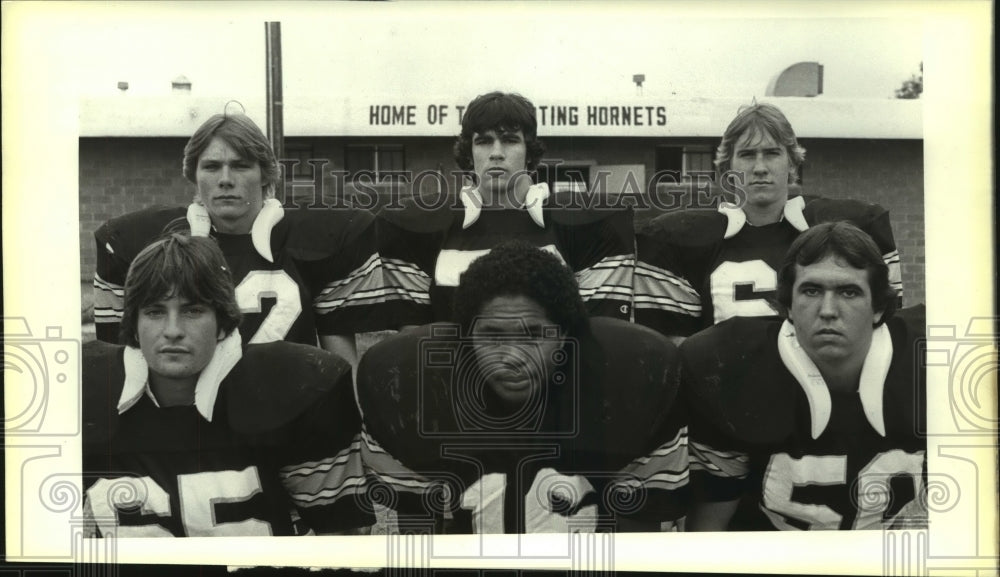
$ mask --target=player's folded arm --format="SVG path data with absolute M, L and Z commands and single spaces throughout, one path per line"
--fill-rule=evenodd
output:
M 551 212 L 559 250 L 573 270 L 582 296 L 590 314 L 629 320 L 633 297 L 633 274 L 635 262 L 634 236 L 631 209 L 598 212 L 594 210 L 585 211 L 573 208 L 557 208 Z M 592 213 L 584 216 L 573 216 L 578 213 Z
M 360 447 L 360 418 L 354 399 L 350 365 L 341 358 L 315 347 L 284 342 L 247 347 L 267 347 L 269 355 L 246 355 L 237 369 L 257 377 L 244 379 L 254 389 L 232 397 L 230 417 L 233 428 L 253 440 L 259 440 L 276 461 L 281 482 L 304 523 L 317 534 L 342 533 L 371 526 L 375 519 L 363 498 L 365 490 Z M 263 379 L 281 384 L 276 387 L 259 387 L 251 384 Z M 256 362 L 246 363 L 248 356 Z
M 151 207 L 108 220 L 94 232 L 96 255 L 96 265 L 93 285 L 95 329 L 98 340 L 110 343 L 118 343 L 120 323 L 123 310 L 125 280 L 132 260 L 144 247 L 165 232 L 182 229 L 186 224 L 183 218 L 184 208 Z
M 705 231 L 718 228 L 717 219 L 709 221 L 702 215 L 692 215 L 668 213 L 655 218 L 639 227 L 636 233 L 636 259 L 634 279 L 635 321 L 665 335 L 686 337 L 698 331 L 702 326 L 703 304 L 696 280 L 699 266 L 704 267 L 710 257 L 705 251 L 708 244 Z
M 410 201 L 405 199 L 401 205 L 384 207 L 375 218 L 375 241 L 379 257 L 378 284 L 380 291 L 373 318 L 379 329 L 397 329 L 401 327 L 426 324 L 434 320 L 430 297 L 433 270 L 447 224 L 444 220 L 450 213 L 439 210 L 428 213 Z
M 633 460 L 619 472 L 619 477 L 612 490 L 619 493 L 610 495 L 611 507 L 620 529 L 632 527 L 638 530 L 657 531 L 660 523 L 676 521 L 686 515 L 690 500 L 688 436 L 684 405 L 677 398 L 653 437 L 652 448 L 646 454 Z

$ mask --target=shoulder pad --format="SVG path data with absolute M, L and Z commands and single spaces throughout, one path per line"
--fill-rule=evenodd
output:
M 677 396 L 679 386 L 677 348 L 664 336 L 646 327 L 607 317 L 595 317 L 590 320 L 593 337 L 597 350 L 592 350 L 584 340 L 579 343 L 581 358 L 580 390 L 575 391 L 584 401 L 583 428 L 600 422 L 605 446 L 593 448 L 602 452 L 608 451 L 607 440 L 613 440 L 614 446 L 635 452 L 649 443 L 651 433 L 662 423 Z
M 345 206 L 291 209 L 285 209 L 285 216 L 276 226 L 272 235 L 285 234 L 283 250 L 298 259 L 308 261 L 320 259 L 340 252 L 369 233 L 373 235 L 374 215 L 365 209 L 351 207 Z M 281 250 L 280 246 L 276 247 L 275 238 L 272 238 L 272 247 Z
M 585 225 L 614 218 L 630 218 L 632 211 L 631 206 L 624 202 L 624 198 L 609 201 L 607 195 L 590 193 L 581 193 L 570 191 L 561 191 L 556 193 L 552 193 L 545 204 L 546 217 L 563 226 L 578 226 Z
M 444 232 L 451 226 L 453 219 L 462 217 L 464 207 L 455 193 L 433 194 L 428 193 L 416 197 L 412 196 L 407 196 L 394 203 L 390 203 L 380 207 L 376 215 L 379 219 L 409 232 L 420 233 L 427 233 Z
M 82 348 L 83 357 L 82 374 L 82 439 L 84 444 L 89 445 L 94 443 L 103 444 L 114 438 L 118 427 L 118 412 L 117 407 L 123 388 L 125 376 L 123 358 L 124 346 L 111 344 L 96 340 L 84 344 Z
M 241 359 L 226 377 L 222 386 L 227 388 L 227 411 L 231 428 L 239 433 L 256 434 L 275 430 L 292 421 L 324 396 L 343 388 L 351 389 L 351 365 L 336 355 L 314 346 L 281 341 L 271 343 L 248 345 Z
M 368 350 L 361 360 L 358 370 L 358 399 L 367 430 L 387 451 L 412 469 L 420 469 L 440 457 L 438 449 L 440 442 L 428 436 L 427 432 L 445 435 L 459 430 L 452 404 L 451 384 L 453 363 L 459 353 L 460 345 L 458 324 L 437 323 L 398 333 L 383 340 Z
M 926 430 L 926 345 L 923 304 L 898 311 L 901 315 L 892 317 L 886 322 L 893 344 L 893 358 L 883 392 L 883 408 L 887 435 L 909 438 Z
M 123 251 L 127 256 L 126 260 L 137 254 L 146 246 L 167 232 L 189 230 L 186 218 L 186 207 L 166 207 L 158 206 L 140 210 L 108 220 L 94 233 L 100 247 L 106 250 L 110 247 L 113 252 Z
M 914 305 L 896 310 L 894 314 L 887 323 L 891 323 L 893 318 L 900 319 L 906 326 L 908 333 L 916 338 L 922 338 L 926 333 L 926 309 L 924 303 Z
M 702 209 L 695 210 L 673 211 L 662 214 L 644 223 L 637 228 L 637 235 L 659 244 L 667 244 L 682 248 L 706 247 L 722 241 L 726 230 L 727 221 L 724 215 L 714 210 Z
M 805 204 L 803 214 L 810 226 L 821 223 L 839 221 L 848 221 L 862 228 L 866 228 L 868 224 L 886 212 L 884 208 L 876 204 L 850 199 L 829 199 L 820 197 L 804 196 Z
M 726 433 L 745 442 L 764 443 L 784 438 L 793 430 L 795 419 L 795 390 L 787 387 L 786 371 L 777 352 L 777 336 L 782 320 L 773 318 L 751 318 L 735 317 L 708 328 L 686 339 L 680 347 L 682 377 L 686 395 L 696 412 Z

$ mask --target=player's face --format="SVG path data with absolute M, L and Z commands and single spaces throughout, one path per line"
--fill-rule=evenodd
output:
M 231 146 L 220 138 L 214 137 L 199 158 L 196 173 L 196 178 L 199 198 L 209 212 L 212 222 L 219 231 L 234 234 L 245 234 L 250 232 L 253 222 L 262 206 L 264 195 L 260 165 L 257 162 L 241 158 Z
M 479 181 L 479 189 L 484 195 L 513 190 L 513 185 L 530 184 L 526 169 L 526 144 L 523 133 L 520 129 L 513 131 L 499 131 L 490 129 L 482 133 L 474 132 L 472 140 L 472 152 L 474 169 Z
M 807 354 L 818 364 L 834 365 L 849 360 L 863 359 L 870 346 L 874 324 L 879 320 L 881 313 L 873 311 L 872 296 L 867 271 L 853 267 L 837 257 L 829 256 L 808 266 L 797 265 L 789 318 L 795 326 L 797 339 Z
M 749 129 L 735 142 L 731 165 L 733 170 L 743 175 L 743 187 L 747 196 L 747 204 L 758 207 L 764 208 L 779 204 L 783 206 L 788 197 L 789 177 L 791 166 L 786 148 L 775 141 L 773 137 L 765 131 Z
M 207 304 L 192 302 L 183 297 L 175 295 L 152 303 L 142 308 L 138 314 L 137 333 L 141 351 L 149 367 L 151 378 L 158 377 L 173 380 L 195 380 L 212 358 L 220 335 L 215 310 Z
M 533 398 L 538 398 L 555 367 L 556 353 L 564 344 L 555 323 L 548 318 L 543 308 L 532 299 L 521 296 L 501 296 L 488 301 L 482 308 L 473 329 L 472 340 L 478 368 L 490 389 L 507 404 L 523 404 Z

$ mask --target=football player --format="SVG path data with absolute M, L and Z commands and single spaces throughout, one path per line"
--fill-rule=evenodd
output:
M 322 346 L 352 360 L 354 356 L 354 334 L 375 328 L 371 311 L 373 288 L 378 282 L 374 216 L 366 211 L 353 209 L 285 210 L 274 197 L 279 168 L 269 142 L 253 121 L 243 114 L 218 114 L 205 121 L 185 145 L 182 173 L 198 188 L 194 201 L 187 209 L 154 207 L 111 219 L 96 231 L 97 265 L 94 282 L 95 320 L 98 339 L 116 343 L 122 316 L 123 283 L 131 261 L 140 250 L 166 230 L 189 230 L 194 236 L 213 236 L 223 251 L 236 282 L 237 303 L 244 314 L 240 332 L 247 343 L 262 343 L 280 340 L 317 345 L 317 332 Z
M 756 104 L 742 109 L 726 129 L 717 151 L 715 163 L 724 190 L 737 193 L 738 204 L 722 203 L 716 212 L 693 210 L 669 212 L 650 220 L 637 233 L 637 262 L 635 276 L 636 321 L 667 335 L 682 337 L 734 316 L 768 316 L 776 314 L 769 304 L 777 284 L 776 270 L 792 241 L 804 230 L 817 223 L 844 220 L 852 222 L 873 237 L 888 267 L 893 290 L 902 295 L 899 261 L 887 211 L 878 205 L 852 200 L 835 200 L 797 195 L 789 199 L 790 186 L 796 182 L 798 169 L 806 157 L 788 120 L 778 108 L 769 104 Z
M 335 355 L 315 347 L 280 341 L 242 346 L 239 333 L 240 311 L 228 266 L 214 240 L 173 233 L 137 254 L 125 283 L 121 346 L 94 340 L 84 346 L 83 385 L 83 471 L 87 514 L 96 535 L 123 537 L 292 535 L 303 526 L 315 533 L 340 533 L 371 525 L 374 518 L 355 496 L 364 494 L 359 445 L 360 419 L 353 397 L 350 364 Z
M 455 314 L 460 324 L 439 323 L 394 335 L 370 349 L 360 363 L 357 392 L 364 417 L 363 452 L 373 492 L 398 513 L 401 526 L 439 532 L 515 533 L 659 530 L 661 522 L 676 520 L 684 514 L 688 463 L 686 427 L 677 408 L 676 349 L 661 335 L 633 324 L 605 317 L 589 318 L 572 273 L 556 256 L 520 241 L 503 243 L 469 265 L 455 294 Z
M 924 380 L 917 363 L 924 330 L 920 312 L 907 320 L 895 315 L 896 297 L 881 251 L 867 234 L 849 223 L 823 223 L 801 234 L 793 243 L 780 269 L 777 297 L 788 318 L 732 318 L 686 339 L 680 348 L 683 388 L 690 402 L 691 471 L 696 503 L 686 525 L 692 530 L 823 529 L 873 529 L 926 523 L 924 413 Z
M 589 208 L 588 199 L 568 192 L 551 194 L 546 183 L 531 185 L 531 172 L 537 169 L 545 148 L 537 136 L 537 119 L 533 103 L 518 94 L 492 92 L 475 98 L 466 109 L 454 148 L 457 165 L 473 178 L 474 185 L 462 189 L 456 197 L 403 199 L 401 205 L 384 207 L 379 213 L 379 250 L 395 293 L 391 303 L 395 317 L 411 325 L 452 319 L 452 300 L 460 277 L 472 261 L 506 240 L 519 239 L 554 253 L 574 270 L 589 313 L 630 320 L 634 261 L 634 236 L 631 207 L 613 210 Z

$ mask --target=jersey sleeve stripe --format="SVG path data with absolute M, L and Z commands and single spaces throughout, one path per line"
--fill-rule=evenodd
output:
M 631 302 L 633 291 L 633 282 L 634 258 L 630 255 L 609 256 L 596 263 L 579 271 L 575 274 L 581 296 L 585 302 L 593 300 L 616 300 Z
M 634 283 L 635 290 L 634 305 L 637 309 L 658 309 L 700 318 L 702 310 L 701 300 L 696 290 L 684 279 L 675 275 L 668 270 L 652 266 L 638 261 L 635 268 Z
M 656 488 L 666 490 L 674 490 L 687 485 L 689 462 L 687 427 L 682 427 L 674 437 L 660 446 L 652 452 L 634 460 L 622 470 L 622 474 L 628 478 L 620 483 L 627 485 L 642 485 L 648 488 Z
M 432 487 L 433 483 L 404 465 L 389 454 L 363 429 L 361 447 L 365 472 L 377 480 L 388 485 L 398 492 L 423 494 Z
M 903 292 L 903 285 L 901 275 L 901 266 L 898 251 L 891 251 L 883 255 L 883 259 L 888 268 L 888 275 L 890 286 L 896 291 L 897 295 L 902 296 Z
M 124 287 L 106 281 L 99 276 L 95 274 L 93 285 L 94 309 L 94 320 L 98 323 L 113 323 L 120 322 L 123 316 L 124 298 Z
M 361 306 L 401 299 L 410 300 L 421 303 L 429 303 L 429 294 L 419 281 L 413 282 L 413 276 L 404 274 L 388 274 L 379 255 L 373 255 L 366 263 L 354 271 L 346 278 L 327 285 L 314 300 L 313 306 L 317 314 L 326 314 L 349 307 Z M 430 286 L 428 281 L 424 286 Z
M 749 457 L 744 453 L 736 451 L 725 451 L 715 449 L 708 445 L 692 441 L 689 446 L 690 452 L 690 469 L 702 471 L 714 476 L 720 477 L 741 479 L 746 478 L 749 473 Z
M 364 493 L 364 471 L 361 459 L 360 438 L 356 435 L 350 446 L 332 457 L 317 461 L 310 461 L 284 467 L 279 472 L 282 483 L 297 506 L 304 507 L 312 507 L 328 505 L 346 496 Z

